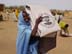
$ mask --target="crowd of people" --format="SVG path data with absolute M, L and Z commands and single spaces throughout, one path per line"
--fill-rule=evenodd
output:
M 0 12 L 0 21 L 6 20 L 10 20 L 10 19 L 15 22 L 19 21 L 18 20 L 19 10 L 17 9 L 13 9 L 9 10 L 5 10 Z

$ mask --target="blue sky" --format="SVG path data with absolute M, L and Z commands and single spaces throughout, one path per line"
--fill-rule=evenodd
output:
M 7 5 L 7 6 L 11 6 L 12 4 L 12 6 L 17 5 L 23 5 L 28 3 L 35 4 L 43 5 L 48 6 L 49 9 L 53 8 L 54 9 L 68 9 L 72 10 L 72 0 L 0 0 L 0 3 L 3 3 Z

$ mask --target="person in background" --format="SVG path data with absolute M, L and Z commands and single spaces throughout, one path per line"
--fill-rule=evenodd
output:
M 1 11 L 0 14 L 0 21 L 3 21 L 3 15 Z
M 68 31 L 69 24 L 68 24 L 63 21 L 64 15 L 64 13 L 58 13 L 59 17 L 58 22 L 61 29 L 60 34 L 61 36 L 65 36 L 68 37 L 69 35 L 69 29 Z
M 62 13 L 58 13 L 51 11 L 51 12 L 53 15 L 55 19 L 58 23 L 61 21 L 62 21 L 64 14 Z
M 36 23 L 35 21 L 35 25 L 32 31 L 31 26 L 31 22 L 30 24 L 31 20 L 31 19 L 29 15 L 26 11 L 27 10 L 24 10 L 20 12 L 18 22 L 18 34 L 16 42 L 16 50 L 17 54 L 38 54 L 38 41 L 39 43 L 38 39 L 39 40 L 37 36 L 36 35 L 38 28 L 39 23 L 42 21 L 42 17 L 37 18 Z
M 64 19 L 64 14 L 62 13 L 56 13 L 59 15 L 58 20 L 58 24 L 61 20 L 62 22 L 63 17 Z
M 52 11 L 51 12 L 55 19 L 58 23 L 63 19 L 63 14 L 61 13 L 59 13 Z
M 60 34 L 62 36 L 69 36 L 69 31 L 68 30 L 69 24 L 64 23 L 66 22 L 60 21 L 59 26 L 60 24 L 61 29 Z
M 8 21 L 9 19 L 9 13 L 10 12 L 6 11 L 6 17 Z
M 15 9 L 15 13 L 18 20 L 19 10 L 17 9 Z
M 12 18 L 14 22 L 17 22 L 17 18 L 15 12 L 15 10 L 13 10 L 11 14 L 11 18 Z

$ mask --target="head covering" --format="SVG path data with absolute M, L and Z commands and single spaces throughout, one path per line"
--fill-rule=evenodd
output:
M 22 10 L 19 15 L 18 26 L 18 28 L 23 27 L 23 28 L 26 27 L 30 27 L 30 21 L 28 22 L 25 21 L 22 14 Z

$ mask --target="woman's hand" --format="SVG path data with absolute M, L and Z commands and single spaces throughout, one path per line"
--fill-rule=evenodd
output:
M 38 25 L 40 25 L 38 24 L 42 21 L 43 17 L 39 16 L 36 20 L 35 24 Z

